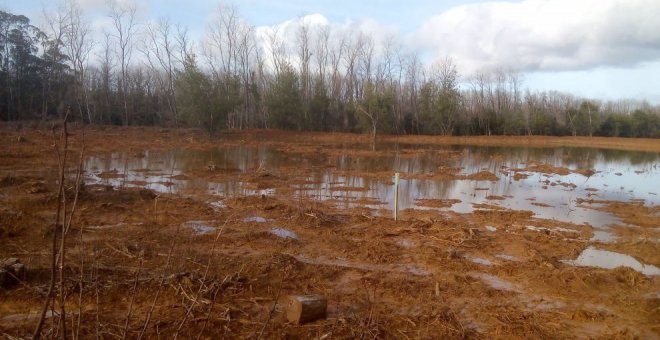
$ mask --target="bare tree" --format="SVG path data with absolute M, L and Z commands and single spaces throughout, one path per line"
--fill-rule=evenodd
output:
M 407 58 L 405 66 L 405 79 L 406 99 L 408 107 L 408 112 L 412 112 L 414 123 L 414 132 L 419 133 L 420 129 L 419 124 L 420 123 L 418 114 L 419 110 L 418 102 L 419 92 L 419 83 L 422 77 L 422 64 L 418 55 L 416 54 L 412 54 Z M 402 69 L 404 65 L 399 64 L 399 68 Z M 399 117 L 402 119 L 405 117 Z
M 394 131 L 401 131 L 400 121 L 403 122 L 403 108 L 404 104 L 410 105 L 414 100 L 403 92 L 415 93 L 415 77 L 413 69 L 409 68 L 405 70 L 403 68 L 410 65 L 409 60 L 414 64 L 417 60 L 413 54 L 410 58 L 402 58 L 400 50 L 400 45 L 394 36 L 388 36 L 380 47 L 381 51 L 380 55 L 376 57 L 377 61 L 374 74 L 375 82 L 380 91 L 387 91 L 391 92 L 394 98 Z
M 288 63 L 286 56 L 286 46 L 283 39 L 281 38 L 279 33 L 279 29 L 276 28 L 267 33 L 266 41 L 266 45 L 270 55 L 271 61 L 273 65 L 274 76 L 276 77 L 279 76 Z
M 110 108 L 112 104 L 111 99 L 113 69 L 115 65 L 115 61 L 113 57 L 114 53 L 112 47 L 112 39 L 110 33 L 104 31 L 104 38 L 102 48 L 97 55 L 97 58 L 99 63 L 100 83 L 98 87 L 99 89 L 96 101 L 97 101 L 97 105 L 101 107 L 100 114 L 105 115 L 106 120 L 110 118 Z
M 211 69 L 214 79 L 222 90 L 218 95 L 234 108 L 229 112 L 227 124 L 229 127 L 242 128 L 249 125 L 249 119 L 251 103 L 251 74 L 254 56 L 257 45 L 254 39 L 254 29 L 242 19 L 235 6 L 219 6 L 215 17 L 209 25 L 207 37 L 208 45 L 204 47 L 204 54 Z
M 124 116 L 124 126 L 129 125 L 128 88 L 128 70 L 133 53 L 134 41 L 134 36 L 137 30 L 136 13 L 136 8 L 134 4 L 128 3 L 119 3 L 113 0 L 109 2 L 110 10 L 110 17 L 113 23 L 114 33 L 113 37 L 116 39 L 116 53 L 119 60 L 121 69 L 120 80 L 120 88 L 122 97 Z
M 492 133 L 490 118 L 488 112 L 490 108 L 489 107 L 488 101 L 491 96 L 491 81 L 489 75 L 485 72 L 478 72 L 471 77 L 470 81 L 471 87 L 471 91 L 470 95 L 472 103 L 470 110 L 477 121 L 480 129 L 488 135 Z
M 47 38 L 42 40 L 42 47 L 47 61 L 47 65 L 45 77 L 45 86 L 42 87 L 42 96 L 43 100 L 42 105 L 42 114 L 45 118 L 47 111 L 48 99 L 51 94 L 53 81 L 56 76 L 57 64 L 67 57 L 63 54 L 64 44 L 64 37 L 66 33 L 69 19 L 67 13 L 63 11 L 59 11 L 53 14 L 49 13 L 44 9 L 43 14 L 47 26 L 43 31 L 47 33 Z M 3 54 L 4 58 L 9 58 L 10 54 L 10 44 L 4 44 L 4 48 L 7 49 Z M 8 82 L 7 88 L 11 92 L 12 88 Z M 11 77 L 6 77 L 7 81 L 9 81 Z M 8 36 L 9 32 L 3 33 Z M 9 60 L 5 61 L 8 65 Z
M 323 26 L 317 30 L 314 48 L 315 53 L 313 55 L 315 58 L 318 70 L 318 80 L 326 82 L 326 70 L 328 65 L 329 53 L 328 47 L 329 49 L 330 30 L 329 26 Z
M 180 54 L 180 46 L 174 36 L 173 27 L 169 19 L 161 19 L 156 23 L 150 23 L 146 25 L 145 34 L 146 40 L 142 50 L 152 72 L 166 93 L 166 100 L 168 108 L 174 122 L 175 126 L 179 127 L 179 117 L 178 106 L 175 91 L 175 82 L 176 74 L 180 69 L 180 65 L 177 61 L 176 55 Z
M 256 94 L 260 96 L 267 91 L 267 76 L 266 63 L 264 59 L 262 50 L 255 46 L 254 59 L 255 57 L 255 64 L 253 67 L 253 82 L 252 86 L 255 88 Z M 255 98 L 255 109 L 254 107 L 255 118 L 260 120 L 257 127 L 261 127 L 268 128 L 267 113 L 263 104 L 263 100 L 259 100 Z
M 360 33 L 357 46 L 358 50 L 358 73 L 359 79 L 361 86 L 359 86 L 360 92 L 362 92 L 362 84 L 369 83 L 373 83 L 373 67 L 375 52 L 375 45 L 374 41 L 371 37 Z
M 309 105 L 311 94 L 311 78 L 310 69 L 311 49 L 310 42 L 311 36 L 309 24 L 303 20 L 305 18 L 300 18 L 300 24 L 297 33 L 297 44 L 299 64 L 299 68 L 302 92 L 303 114 L 303 119 L 306 121 L 302 124 L 306 124 L 310 121 L 309 114 Z
M 343 80 L 341 72 L 341 61 L 343 60 L 347 45 L 345 37 L 341 36 L 335 43 L 333 47 L 329 52 L 331 69 L 331 84 L 330 89 L 331 107 L 331 111 L 337 119 L 341 113 L 340 113 L 342 101 L 342 86 Z M 345 114 L 341 116 L 344 120 L 344 128 L 346 128 L 347 123 Z
M 242 24 L 239 31 L 238 50 L 238 65 L 240 70 L 240 74 L 243 87 L 243 99 L 241 119 L 241 128 L 252 126 L 253 120 L 251 116 L 254 112 L 255 105 L 252 103 L 256 100 L 256 96 L 254 84 L 253 67 L 255 63 L 255 55 L 257 51 L 257 45 L 254 39 L 254 28 L 246 24 Z
M 78 109 L 81 118 L 86 116 L 88 123 L 93 123 L 89 102 L 88 89 L 85 85 L 87 77 L 87 65 L 94 43 L 91 39 L 91 28 L 89 23 L 83 17 L 81 9 L 76 0 L 66 0 L 62 9 L 66 14 L 68 21 L 64 36 L 64 42 L 74 71 L 75 79 L 75 90 Z
M 361 67 L 365 67 L 364 64 L 368 63 L 363 59 L 370 54 L 364 52 L 365 47 L 364 44 L 368 42 L 361 34 L 353 39 L 347 40 L 345 47 L 344 60 L 346 73 L 345 78 L 346 87 L 345 88 L 344 101 L 348 107 L 354 107 L 356 102 L 361 98 L 362 87 L 361 84 Z M 343 110 L 343 115 L 342 119 L 343 127 L 346 131 L 349 127 L 349 113 L 347 110 Z

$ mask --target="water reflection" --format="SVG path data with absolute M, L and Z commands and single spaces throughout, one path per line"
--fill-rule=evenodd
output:
M 209 225 L 209 222 L 205 221 L 201 221 L 196 220 L 192 221 L 188 221 L 183 223 L 182 225 L 183 227 L 192 229 L 193 233 L 197 235 L 204 235 L 212 233 L 215 231 L 215 228 Z
M 207 150 L 172 150 L 164 152 L 147 151 L 141 156 L 121 153 L 90 157 L 85 160 L 85 167 L 90 174 L 89 181 L 117 186 L 140 186 L 163 192 L 173 193 L 183 189 L 210 193 L 224 197 L 259 194 L 284 194 L 318 200 L 331 200 L 340 207 L 364 206 L 379 209 L 393 209 L 394 190 L 391 179 L 373 174 L 402 172 L 399 205 L 401 209 L 412 208 L 429 209 L 415 205 L 417 199 L 459 199 L 449 209 L 462 213 L 472 212 L 477 204 L 489 204 L 512 209 L 532 211 L 537 217 L 579 223 L 586 223 L 598 228 L 620 222 L 608 214 L 578 206 L 575 200 L 589 198 L 622 201 L 641 199 L 648 205 L 659 204 L 657 189 L 650 187 L 648 183 L 657 183 L 660 176 L 660 154 L 656 153 L 576 148 L 547 148 L 415 145 L 403 145 L 380 143 L 374 152 L 368 144 L 319 146 L 300 144 L 301 149 L 308 147 L 307 151 L 281 150 L 277 144 L 237 145 Z M 192 176 L 182 176 L 189 172 L 204 169 L 210 165 L 229 173 L 254 173 L 261 168 L 286 176 L 291 186 L 279 192 L 277 187 L 257 189 L 247 183 L 232 179 L 211 182 Z M 407 174 L 435 174 L 440 167 L 458 168 L 460 174 L 468 175 L 488 170 L 499 178 L 494 181 L 452 180 L 435 180 L 412 178 Z M 513 169 L 524 169 L 529 162 L 538 162 L 571 169 L 592 169 L 597 172 L 590 176 L 572 173 L 564 176 L 526 171 L 527 178 L 515 179 Z M 492 196 L 501 196 L 497 201 Z
M 578 266 L 582 266 L 595 267 L 607 269 L 613 269 L 619 267 L 628 267 L 649 276 L 660 275 L 660 268 L 654 266 L 649 264 L 643 264 L 631 256 L 614 252 L 588 247 L 580 254 L 576 260 L 563 261 L 567 263 Z
M 282 228 L 276 227 L 271 228 L 271 233 L 281 238 L 288 238 L 297 240 L 299 239 L 298 235 L 294 232 L 290 230 Z

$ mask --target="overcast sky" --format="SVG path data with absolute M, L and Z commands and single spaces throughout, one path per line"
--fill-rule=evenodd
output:
M 450 56 L 457 65 L 462 76 L 466 76 L 475 71 L 491 67 L 513 68 L 524 72 L 524 86 L 537 90 L 557 90 L 570 92 L 576 95 L 602 99 L 634 98 L 647 100 L 660 105 L 660 0 L 534 0 L 518 1 L 416 0 L 401 1 L 387 0 L 360 1 L 356 0 L 244 0 L 229 3 L 236 6 L 243 17 L 259 31 L 278 26 L 293 30 L 302 19 L 317 25 L 328 25 L 334 30 L 356 28 L 372 36 L 377 40 L 395 36 L 405 49 L 419 53 L 428 62 Z M 144 21 L 165 17 L 189 27 L 194 38 L 199 40 L 219 2 L 210 0 L 120 0 L 137 3 L 140 19 Z M 38 24 L 44 7 L 52 9 L 57 4 L 57 0 L 0 0 L 0 8 L 16 14 L 25 14 Z M 108 21 L 105 0 L 78 0 L 96 26 L 101 27 Z

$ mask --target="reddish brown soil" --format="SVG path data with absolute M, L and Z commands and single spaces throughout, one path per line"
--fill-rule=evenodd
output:
M 98 185 L 82 187 L 68 241 L 64 286 L 67 293 L 68 327 L 84 338 L 98 336 L 137 338 L 143 329 L 146 337 L 267 338 L 659 338 L 660 285 L 657 278 L 624 268 L 613 270 L 569 266 L 561 260 L 573 259 L 591 243 L 592 227 L 533 218 L 531 212 L 507 210 L 494 205 L 479 205 L 472 215 L 422 209 L 402 210 L 399 222 L 385 215 L 376 217 L 366 207 L 340 208 L 332 203 L 292 199 L 287 194 L 225 198 L 220 208 L 209 204 L 219 199 L 200 193 L 159 194 L 139 189 L 118 190 Z M 50 240 L 56 207 L 57 158 L 53 151 L 54 137 L 50 130 L 0 126 L 0 258 L 19 257 L 29 270 L 18 285 L 0 290 L 0 335 L 16 337 L 29 336 L 37 323 L 36 313 L 42 305 L 49 282 Z M 300 134 L 265 131 L 236 132 L 210 139 L 197 131 L 138 128 L 93 127 L 85 130 L 85 154 L 179 148 L 202 149 L 226 145 L 271 143 L 290 153 L 315 153 L 332 143 L 367 142 L 369 137 L 346 134 Z M 584 205 L 614 213 L 638 228 L 614 227 L 614 232 L 623 241 L 602 247 L 630 254 L 645 263 L 660 266 L 658 210 L 634 203 L 582 201 Z M 553 138 L 438 138 L 412 137 L 384 137 L 412 143 L 455 143 L 497 145 L 525 144 L 539 146 L 575 145 L 630 148 L 660 151 L 659 142 L 646 140 Z M 235 178 L 256 188 L 285 187 L 293 184 L 286 174 L 310 169 L 257 169 L 249 173 L 211 167 L 184 174 L 190 178 Z M 311 293 L 328 296 L 328 318 L 303 325 L 288 324 L 283 312 L 287 295 Z M 82 129 L 73 127 L 69 169 L 74 169 L 82 142 Z M 213 228 L 209 234 L 194 234 L 191 221 L 201 221 Z M 61 331 L 57 315 L 47 320 L 44 335 Z M 295 232 L 297 239 L 278 237 L 271 231 L 274 226 Z M 460 168 L 434 174 L 448 181 L 460 176 Z M 457 203 L 445 199 L 420 204 L 434 207 Z M 481 173 L 479 180 L 492 180 L 493 173 Z M 391 179 L 391 174 L 361 174 Z M 72 198 L 75 189 L 67 185 L 67 197 Z M 265 224 L 250 218 L 265 217 Z M 345 187 L 341 190 L 361 190 L 365 188 Z M 544 227 L 537 231 L 526 226 Z

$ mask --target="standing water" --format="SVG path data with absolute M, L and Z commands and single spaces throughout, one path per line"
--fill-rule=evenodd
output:
M 363 207 L 392 210 L 394 188 L 389 174 L 402 173 L 399 208 L 442 209 L 463 213 L 470 213 L 480 204 L 511 209 L 532 211 L 536 217 L 590 225 L 599 229 L 598 238 L 607 241 L 607 226 L 621 221 L 607 213 L 583 207 L 578 204 L 579 200 L 643 201 L 648 206 L 659 204 L 658 192 L 649 183 L 660 183 L 660 154 L 656 153 L 585 148 L 549 148 L 413 145 L 382 144 L 375 152 L 366 145 L 329 145 L 312 152 L 279 149 L 277 144 L 248 145 L 238 144 L 207 150 L 191 150 L 147 151 L 139 157 L 124 153 L 88 157 L 85 162 L 89 182 L 109 184 L 115 186 L 140 186 L 163 192 L 196 191 L 226 197 L 259 194 L 290 195 L 315 200 L 330 200 L 341 208 Z M 277 176 L 287 177 L 286 187 L 256 188 L 245 180 L 236 180 L 241 175 L 255 173 L 264 169 Z M 209 181 L 188 174 L 205 169 L 210 165 L 238 175 Z M 568 173 L 556 174 L 536 171 L 530 164 L 541 164 L 569 169 Z M 423 199 L 452 200 L 445 208 L 430 208 L 421 204 Z M 437 177 L 444 169 L 453 169 L 461 179 Z M 465 176 L 485 172 L 495 174 L 485 180 L 472 180 Z M 572 170 L 592 169 L 585 175 Z

